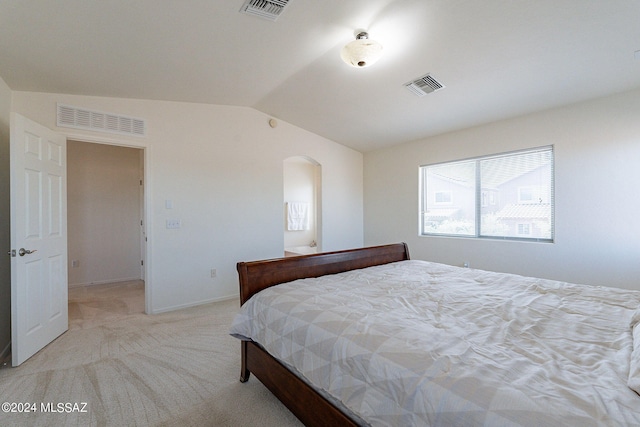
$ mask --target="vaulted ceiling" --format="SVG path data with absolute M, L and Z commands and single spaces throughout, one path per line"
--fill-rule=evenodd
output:
M 450 131 L 628 90 L 640 88 L 640 0 L 290 0 L 275 22 L 239 12 L 245 0 L 4 0 L 0 2 L 0 75 L 12 90 L 181 101 L 251 107 L 362 152 Z M 373 66 L 359 69 L 348 66 L 340 58 L 340 49 L 354 38 L 354 31 L 364 29 L 385 47 L 383 57 Z M 422 97 L 412 94 L 403 84 L 430 72 L 446 88 Z

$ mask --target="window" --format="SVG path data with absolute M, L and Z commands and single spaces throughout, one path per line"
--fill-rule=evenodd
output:
M 553 147 L 544 147 L 535 149 L 420 167 L 420 234 L 543 241 L 553 242 L 554 228 Z
M 518 236 L 530 236 L 531 234 L 531 224 L 529 223 L 518 223 L 517 226 L 517 232 Z
M 539 195 L 540 195 L 540 186 L 526 186 L 518 188 L 518 202 L 522 204 L 533 204 L 538 203 L 540 199 Z
M 438 204 L 451 204 L 452 202 L 451 196 L 451 192 L 449 191 L 440 191 L 435 193 L 435 203 Z

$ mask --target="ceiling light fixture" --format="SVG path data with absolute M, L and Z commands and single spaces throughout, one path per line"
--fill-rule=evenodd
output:
M 361 68 L 369 66 L 376 62 L 381 57 L 383 48 L 381 44 L 368 38 L 368 32 L 362 31 L 356 34 L 356 39 L 344 46 L 341 52 L 341 57 L 345 63 L 357 68 Z

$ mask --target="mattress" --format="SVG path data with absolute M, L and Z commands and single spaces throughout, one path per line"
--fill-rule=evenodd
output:
M 419 425 L 523 425 L 640 425 L 640 395 L 631 387 L 640 381 L 640 354 L 640 325 L 640 291 L 581 285 L 450 266 L 423 261 L 411 260 L 277 285 L 259 292 L 243 305 L 230 330 L 234 336 L 255 341 L 322 392 L 327 393 L 372 426 Z

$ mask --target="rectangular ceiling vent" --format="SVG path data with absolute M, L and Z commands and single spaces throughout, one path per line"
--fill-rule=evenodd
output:
M 69 128 L 83 129 L 101 132 L 123 134 L 137 136 L 146 136 L 146 125 L 143 119 L 109 113 L 95 111 L 61 104 L 57 104 L 57 126 Z
M 289 0 L 246 0 L 241 9 L 240 10 L 241 13 L 252 15 L 269 20 L 274 21 L 280 16 Z
M 416 95 L 421 97 L 428 94 L 439 90 L 444 88 L 445 86 L 439 82 L 429 74 L 427 74 L 415 80 L 405 84 L 405 85 L 410 91 Z

